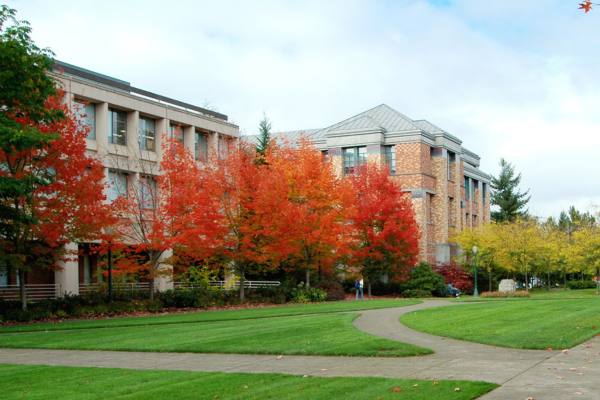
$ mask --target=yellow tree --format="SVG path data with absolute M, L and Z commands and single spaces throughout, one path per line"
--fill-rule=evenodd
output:
M 574 248 L 573 250 L 574 256 L 579 262 L 580 272 L 587 274 L 594 274 L 597 280 L 600 275 L 600 228 L 596 226 L 589 226 L 574 233 Z

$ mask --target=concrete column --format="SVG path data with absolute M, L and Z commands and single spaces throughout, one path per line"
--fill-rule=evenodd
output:
M 164 141 L 168 139 L 168 127 L 169 121 L 165 118 L 155 119 L 156 139 L 156 149 L 157 159 L 159 163 L 162 159 L 163 152 L 163 148 Z
M 110 127 L 109 124 L 108 107 L 108 103 L 97 103 L 96 106 L 96 140 L 98 148 L 98 156 L 105 156 L 108 151 L 108 135 Z
M 216 132 L 211 132 L 208 136 L 208 155 L 209 159 L 217 159 L 219 155 L 218 152 L 218 133 Z
M 194 155 L 195 133 L 195 127 L 193 126 L 189 126 L 184 128 L 184 147 L 189 151 L 193 158 Z
M 139 111 L 131 111 L 127 113 L 127 138 L 128 156 L 133 156 L 137 158 L 140 153 L 139 138 Z
M 168 290 L 173 289 L 173 267 L 170 263 L 170 260 L 173 254 L 172 250 L 169 249 L 163 253 L 160 259 L 159 263 L 158 273 L 154 280 L 154 285 L 155 291 L 162 292 Z
M 343 162 L 342 147 L 333 147 L 328 149 L 328 155 L 331 161 L 335 174 L 339 177 L 343 176 Z
M 57 296 L 62 297 L 67 294 L 74 295 L 79 295 L 79 277 L 78 254 L 78 247 L 77 243 L 69 242 L 65 247 L 66 252 L 64 260 L 59 261 L 58 268 L 55 272 L 55 282 L 58 286 L 57 291 Z

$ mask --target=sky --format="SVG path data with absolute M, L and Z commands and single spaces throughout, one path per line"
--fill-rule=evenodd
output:
M 481 169 L 496 176 L 500 157 L 506 158 L 522 175 L 522 188 L 531 190 L 530 213 L 541 217 L 555 215 L 570 205 L 593 210 L 600 204 L 600 51 L 600 6 L 587 15 L 577 9 L 579 0 L 505 0 L 275 1 L 122 1 L 62 1 L 14 0 L 7 3 L 33 26 L 33 38 L 39 46 L 52 48 L 57 59 L 127 81 L 137 87 L 224 113 L 246 134 L 254 134 L 264 112 L 278 131 L 324 127 L 383 103 L 415 119 L 427 119 L 463 140 L 463 146 L 481 155 Z

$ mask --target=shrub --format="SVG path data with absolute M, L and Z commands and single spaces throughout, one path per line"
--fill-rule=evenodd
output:
M 328 301 L 341 300 L 345 300 L 345 293 L 344 288 L 340 282 L 332 280 L 325 280 L 318 283 L 315 287 L 321 289 L 326 292 L 326 298 Z
M 461 267 L 454 263 L 436 266 L 435 268 L 435 272 L 443 276 L 444 280 L 446 284 L 451 284 L 455 287 L 463 292 L 470 292 L 473 288 L 473 279 L 472 275 Z
M 434 272 L 429 264 L 422 262 L 415 267 L 411 272 L 410 279 L 403 285 L 404 289 L 403 296 L 406 291 L 413 290 L 418 290 L 427 292 L 427 297 L 434 295 L 437 296 L 447 296 L 447 289 L 442 276 Z
M 409 290 L 405 290 L 402 294 L 403 297 L 410 298 L 422 298 L 431 297 L 431 292 L 425 290 L 417 289 L 407 289 Z
M 566 286 L 570 289 L 576 290 L 583 289 L 591 289 L 596 288 L 596 283 L 597 282 L 589 280 L 591 281 L 568 281 Z
M 526 291 L 504 292 L 497 291 L 493 292 L 484 292 L 479 296 L 486 298 L 501 298 L 522 297 L 530 297 L 530 294 Z
M 317 288 L 313 287 L 307 289 L 301 286 L 292 291 L 292 301 L 298 303 L 321 302 L 327 300 L 327 294 L 324 290 Z
M 176 290 L 168 290 L 159 294 L 158 298 L 165 307 L 176 308 L 203 307 L 209 306 L 213 303 L 211 293 L 207 289 L 197 288 L 192 289 Z

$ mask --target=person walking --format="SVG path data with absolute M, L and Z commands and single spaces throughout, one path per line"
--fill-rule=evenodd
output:
M 356 292 L 356 300 L 360 299 L 359 298 L 360 288 L 360 284 L 358 279 L 356 279 L 355 282 L 355 287 L 354 285 Z
M 362 277 L 361 277 L 359 281 L 359 285 L 360 299 L 363 300 L 364 298 L 364 281 Z

